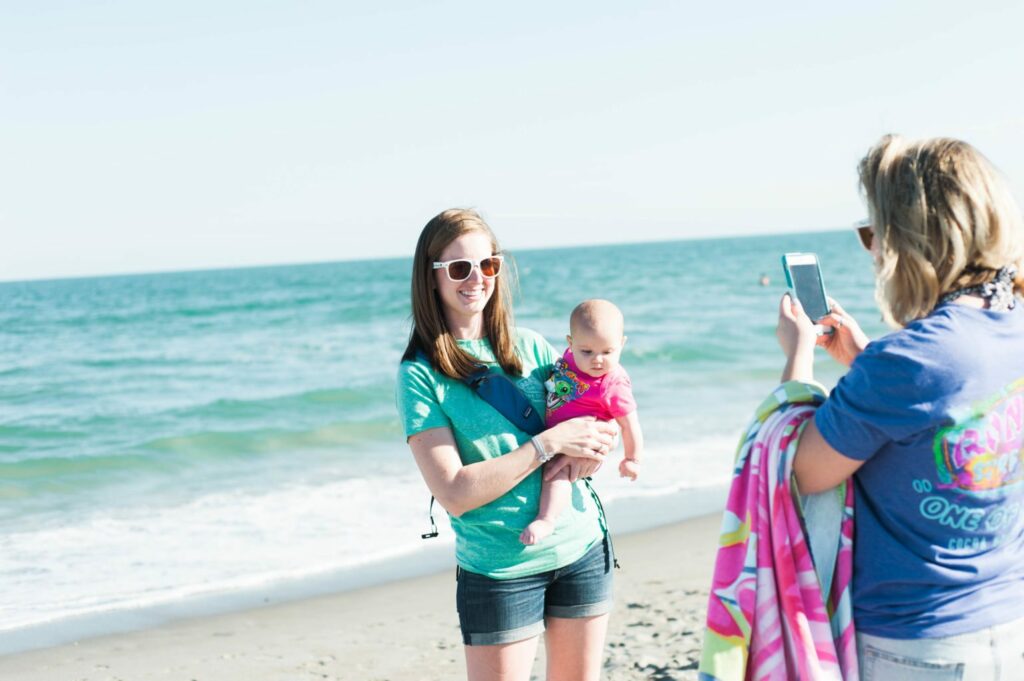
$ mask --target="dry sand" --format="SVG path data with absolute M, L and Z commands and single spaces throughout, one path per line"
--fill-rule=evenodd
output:
M 286 681 L 322 679 L 352 681 L 438 681 L 465 678 L 463 652 L 454 603 L 454 570 L 444 573 L 255 610 L 182 621 L 147 630 L 86 640 L 63 646 L 0 657 L 0 678 L 4 681 Z M 609 681 L 696 679 L 705 611 L 721 516 L 713 515 L 614 538 L 622 569 L 616 572 L 616 605 L 609 629 L 604 678 Z M 534 669 L 534 679 L 544 678 L 543 645 Z

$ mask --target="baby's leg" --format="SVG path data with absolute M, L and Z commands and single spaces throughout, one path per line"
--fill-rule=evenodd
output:
M 569 467 L 565 466 L 557 473 L 555 478 L 549 481 L 543 481 L 537 517 L 524 529 L 520 536 L 521 543 L 528 545 L 536 544 L 548 536 L 553 532 L 557 518 L 567 506 L 571 497 L 571 483 L 569 479 Z

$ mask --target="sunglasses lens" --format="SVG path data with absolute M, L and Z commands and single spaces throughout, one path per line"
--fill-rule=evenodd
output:
M 873 232 L 871 226 L 862 226 L 857 228 L 857 232 L 863 247 L 867 250 L 871 249 L 873 238 Z
M 480 265 L 482 275 L 488 278 L 492 278 L 498 275 L 500 271 L 502 261 L 498 258 L 491 257 L 481 260 Z
M 473 264 L 468 260 L 457 260 L 449 263 L 447 267 L 447 272 L 450 279 L 454 281 L 462 281 L 468 278 L 472 272 Z

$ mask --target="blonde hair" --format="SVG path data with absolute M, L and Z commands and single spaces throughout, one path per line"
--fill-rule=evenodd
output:
M 472 374 L 479 361 L 460 347 L 447 328 L 440 299 L 436 291 L 433 264 L 454 240 L 468 233 L 481 232 L 491 240 L 492 254 L 500 254 L 500 249 L 494 233 L 478 213 L 469 209 L 449 209 L 432 218 L 421 231 L 414 256 L 411 291 L 413 323 L 409 341 L 402 359 L 408 361 L 415 360 L 417 353 L 422 353 L 436 370 L 453 379 L 460 380 Z M 484 310 L 484 329 L 498 363 L 508 375 L 522 375 L 522 361 L 515 350 L 513 317 L 511 307 L 510 279 L 514 276 L 514 263 L 506 256 L 503 270 L 497 278 L 494 291 Z
M 859 164 L 860 183 L 866 197 L 879 253 L 876 271 L 878 301 L 887 322 L 899 327 L 930 314 L 944 293 L 992 281 L 999 269 L 1012 264 L 1019 269 L 1013 288 L 1018 297 L 1024 289 L 1024 275 L 1020 267 L 1024 251 L 1024 223 L 1019 209 L 1001 177 L 982 154 L 965 142 L 944 137 L 910 143 L 899 136 L 887 135 L 871 148 Z

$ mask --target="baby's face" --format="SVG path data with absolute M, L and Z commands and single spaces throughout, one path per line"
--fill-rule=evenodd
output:
M 566 337 L 578 368 L 589 375 L 596 377 L 604 376 L 619 366 L 621 354 L 626 338 L 621 332 L 621 325 L 608 325 L 604 328 L 600 327 L 593 329 L 588 328 L 578 329 L 575 334 Z

